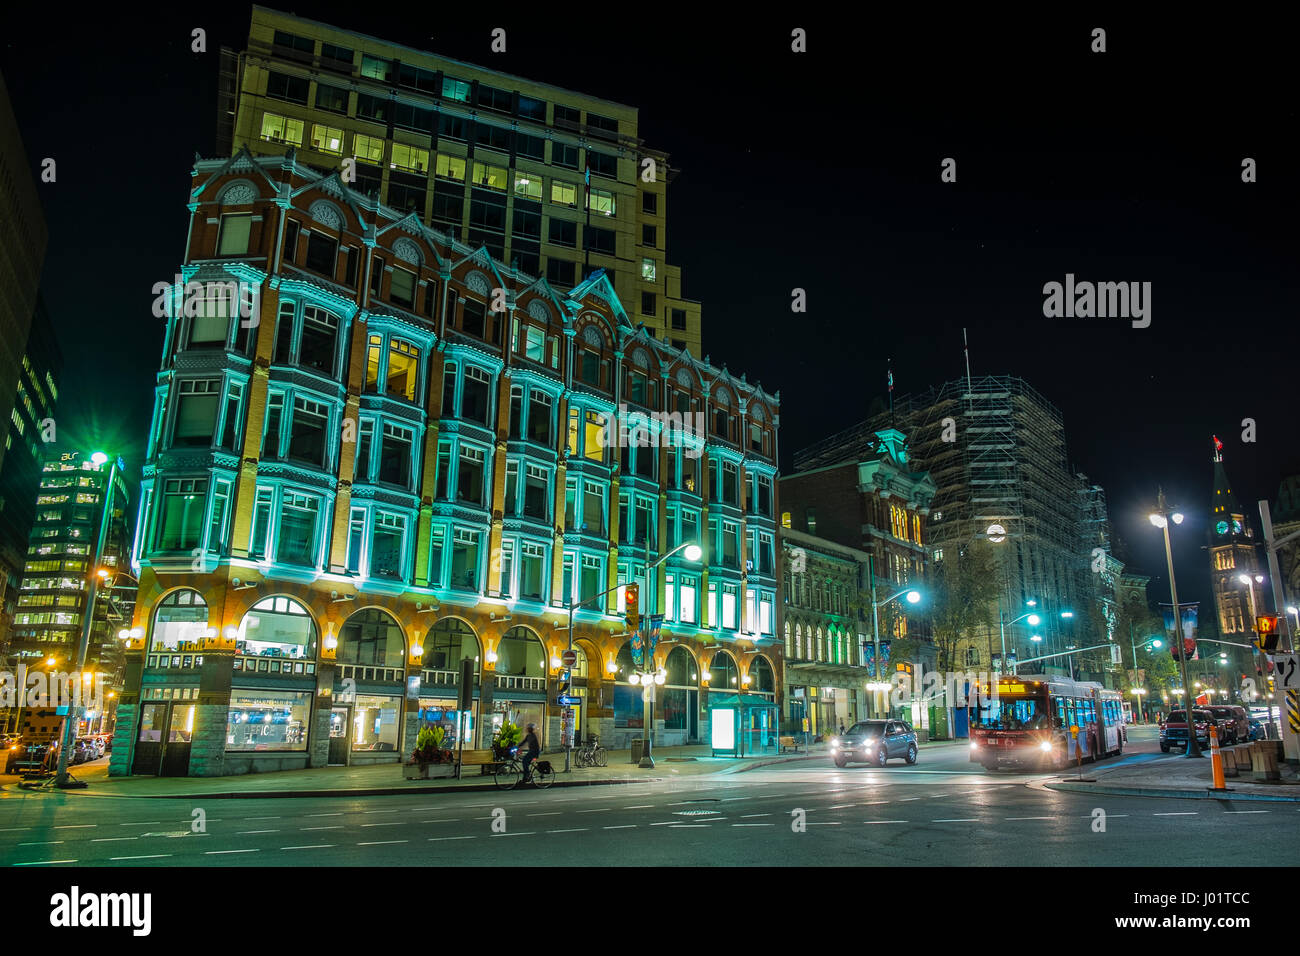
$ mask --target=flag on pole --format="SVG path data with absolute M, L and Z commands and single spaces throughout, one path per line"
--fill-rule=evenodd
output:
M 590 187 L 590 169 L 589 167 L 585 170 L 584 177 L 585 186 Z
M 892 373 L 892 367 L 888 367 L 887 378 L 888 390 L 892 393 L 894 386 L 894 381 Z

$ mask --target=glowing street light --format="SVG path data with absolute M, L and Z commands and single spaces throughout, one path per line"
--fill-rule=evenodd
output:
M 1162 487 L 1158 489 L 1157 510 L 1148 516 L 1153 526 L 1162 529 L 1169 573 L 1174 622 L 1175 640 L 1182 640 L 1182 621 L 1181 610 L 1177 597 L 1176 584 L 1168 524 L 1171 517 L 1175 524 L 1182 524 L 1183 514 L 1169 510 Z M 1189 732 L 1185 756 L 1189 758 L 1198 758 L 1203 757 L 1194 730 L 1194 716 L 1189 705 L 1187 717 Z M 1189 686 L 1190 682 L 1187 669 L 1187 653 L 1179 654 L 1183 687 Z

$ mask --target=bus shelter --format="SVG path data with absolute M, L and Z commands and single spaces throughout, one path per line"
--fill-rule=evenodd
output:
M 710 695 L 709 703 L 710 735 L 713 756 L 743 757 L 776 754 L 780 751 L 778 730 L 779 709 L 775 703 L 760 695 L 739 693 L 724 695 Z

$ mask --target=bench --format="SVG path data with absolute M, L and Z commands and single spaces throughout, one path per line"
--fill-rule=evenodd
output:
M 458 755 L 461 767 L 472 766 L 480 766 L 482 773 L 493 773 L 496 765 L 503 762 L 495 756 L 493 749 L 488 749 L 466 749 Z
M 796 753 L 800 752 L 800 741 L 798 737 L 792 735 L 790 736 L 779 736 L 779 752 L 784 753 L 792 751 Z

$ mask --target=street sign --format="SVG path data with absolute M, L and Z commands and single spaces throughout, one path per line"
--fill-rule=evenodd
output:
M 1293 653 L 1289 654 L 1273 654 L 1273 660 L 1275 667 L 1275 680 L 1280 688 L 1286 690 L 1295 690 L 1300 689 L 1300 654 Z
M 581 697 L 567 695 L 563 695 L 556 698 L 556 704 L 559 706 L 571 706 L 580 705 L 582 701 Z
M 562 664 L 566 667 L 571 667 L 575 665 L 577 661 L 577 653 L 575 649 L 570 648 L 563 651 L 561 655 Z

